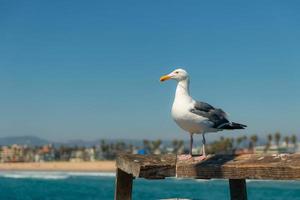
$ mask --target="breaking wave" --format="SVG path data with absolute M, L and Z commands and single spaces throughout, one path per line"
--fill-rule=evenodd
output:
M 43 171 L 15 171 L 3 172 L 4 171 L 0 172 L 0 178 L 5 178 L 24 179 L 50 179 L 54 180 L 65 179 L 72 177 L 76 177 L 78 176 L 85 177 L 83 176 L 96 177 L 114 177 L 115 175 L 115 173 L 109 172 L 63 172 Z

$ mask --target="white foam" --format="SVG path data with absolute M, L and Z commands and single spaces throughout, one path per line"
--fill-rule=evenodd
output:
M 252 182 L 279 182 L 277 183 L 282 182 L 293 182 L 297 183 L 300 181 L 298 180 L 275 180 L 277 181 L 273 180 L 268 180 L 262 179 L 264 180 L 258 179 L 246 179 L 247 184 L 249 181 L 249 183 Z
M 175 198 L 173 199 L 159 199 L 162 200 L 192 200 L 190 199 L 185 199 L 179 198 Z
M 116 174 L 113 172 L 65 172 L 71 176 L 90 176 L 105 177 L 115 177 Z
M 20 179 L 24 178 L 41 179 L 65 179 L 69 177 L 67 174 L 60 173 L 56 173 L 38 172 L 27 172 L 23 171 L 25 172 L 2 172 L 0 173 L 0 177 L 11 178 Z
M 210 179 L 195 179 L 196 182 L 205 182 L 212 181 Z
M 51 179 L 55 180 L 62 179 L 66 179 L 70 177 L 85 176 L 87 176 L 92 177 L 90 176 L 97 177 L 114 177 L 115 175 L 115 173 L 107 172 L 63 172 L 43 171 L 3 171 L 1 172 L 0 173 L 0 177 L 9 178 L 22 179 Z

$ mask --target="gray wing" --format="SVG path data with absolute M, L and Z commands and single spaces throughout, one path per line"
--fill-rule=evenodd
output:
M 213 128 L 217 128 L 222 126 L 221 125 L 229 123 L 229 121 L 226 116 L 226 114 L 222 109 L 216 108 L 215 108 L 209 104 L 208 103 L 196 101 L 193 108 L 189 111 L 200 116 L 207 118 L 212 122 L 214 123 Z

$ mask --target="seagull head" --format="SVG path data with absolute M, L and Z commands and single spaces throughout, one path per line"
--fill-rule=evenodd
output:
M 179 82 L 185 80 L 187 80 L 189 77 L 188 73 L 183 69 L 177 69 L 168 74 L 161 77 L 160 80 L 162 82 L 167 81 L 165 80 L 173 79 Z

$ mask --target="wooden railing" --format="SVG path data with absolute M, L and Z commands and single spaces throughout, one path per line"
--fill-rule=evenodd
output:
M 230 196 L 232 200 L 247 200 L 246 179 L 288 180 L 300 180 L 300 154 L 263 155 L 250 154 L 244 155 L 217 155 L 208 157 L 205 161 L 197 161 L 193 159 L 183 161 L 179 161 L 175 155 L 146 155 L 148 156 L 126 154 L 122 154 L 117 157 L 116 165 L 117 169 L 115 196 L 115 200 L 132 200 L 132 184 L 134 178 L 157 179 L 163 179 L 167 177 L 189 178 L 200 179 L 229 179 Z

